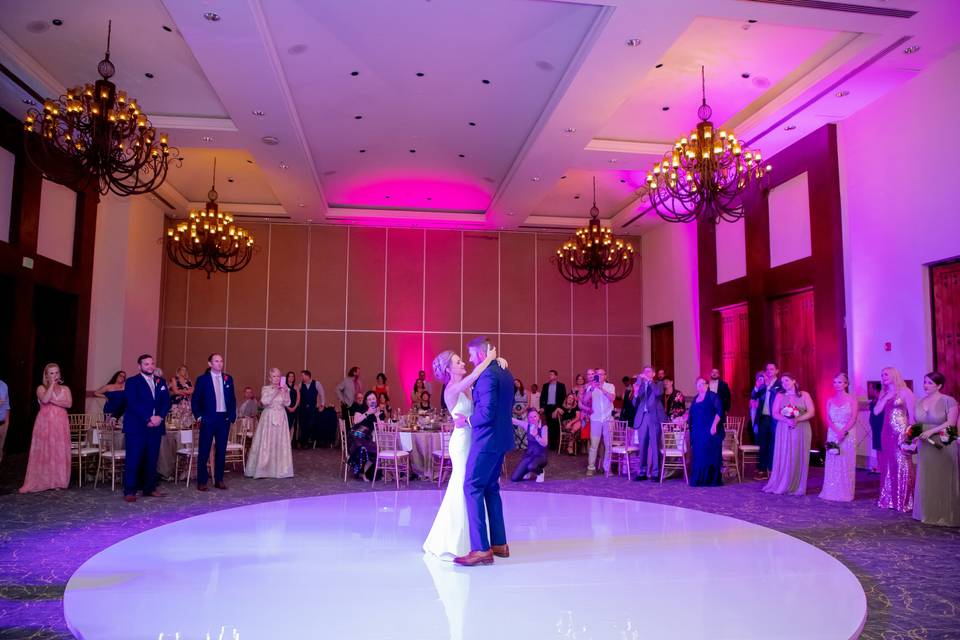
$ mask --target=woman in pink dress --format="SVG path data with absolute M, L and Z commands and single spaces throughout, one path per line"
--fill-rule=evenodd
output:
M 800 389 L 795 377 L 788 373 L 783 373 L 780 379 L 783 386 L 784 392 L 777 395 L 772 411 L 777 421 L 775 447 L 773 463 L 768 481 L 762 490 L 769 493 L 800 496 L 805 495 L 807 487 L 812 430 L 810 420 L 816 415 L 815 406 L 810 394 Z
M 826 402 L 827 443 L 823 486 L 819 497 L 826 500 L 848 502 L 854 500 L 856 461 L 856 439 L 854 433 L 857 414 L 857 400 L 848 392 L 849 382 L 847 374 L 841 372 L 835 376 L 832 383 L 835 394 Z
M 915 478 L 915 467 L 912 459 L 914 452 L 902 449 L 906 432 L 914 420 L 914 396 L 904 382 L 901 373 L 894 367 L 885 367 L 881 373 L 882 391 L 873 410 L 876 415 L 883 416 L 881 435 L 881 449 L 878 455 L 878 462 L 881 476 L 878 506 L 904 512 L 912 512 L 913 505 Z
M 72 405 L 72 397 L 69 388 L 63 386 L 59 366 L 53 362 L 45 366 L 43 376 L 43 384 L 37 388 L 36 392 L 40 407 L 34 426 L 25 480 L 19 493 L 36 492 L 51 489 L 68 488 L 71 471 L 71 447 L 69 423 L 66 410 Z

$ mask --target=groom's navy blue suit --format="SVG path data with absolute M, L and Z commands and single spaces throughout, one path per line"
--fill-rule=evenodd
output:
M 493 361 L 477 380 L 473 389 L 474 411 L 471 418 L 472 440 L 465 471 L 466 475 L 464 486 L 472 551 L 488 551 L 491 545 L 503 545 L 507 543 L 499 487 L 499 481 L 505 454 L 514 448 L 512 413 L 514 397 L 514 380 L 512 375 Z M 487 517 L 489 517 L 489 539 L 487 529 Z

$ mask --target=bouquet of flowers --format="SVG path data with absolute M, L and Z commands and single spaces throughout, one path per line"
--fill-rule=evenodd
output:
M 801 415 L 801 411 L 796 405 L 792 404 L 787 404 L 781 408 L 780 412 L 783 417 L 789 419 L 795 419 Z
M 838 442 L 828 441 L 825 445 L 826 454 L 831 455 L 839 455 L 840 451 L 839 444 Z
M 941 449 L 959 438 L 956 426 L 950 426 L 945 430 L 926 439 L 928 443 L 938 449 Z M 921 423 L 915 423 L 905 432 L 905 444 L 911 445 L 912 450 L 916 448 L 915 439 L 919 437 L 925 430 L 925 425 Z

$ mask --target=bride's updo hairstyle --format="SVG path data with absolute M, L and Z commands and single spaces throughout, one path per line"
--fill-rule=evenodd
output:
M 450 350 L 445 350 L 436 356 L 432 364 L 432 370 L 435 378 L 443 384 L 447 384 L 450 379 L 450 374 L 449 370 L 452 358 L 455 354 Z

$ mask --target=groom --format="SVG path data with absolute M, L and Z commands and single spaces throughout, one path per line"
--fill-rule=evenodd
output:
M 478 378 L 473 389 L 474 411 L 470 419 L 472 427 L 472 441 L 466 465 L 464 487 L 471 546 L 471 552 L 454 560 L 456 564 L 464 566 L 492 564 L 494 556 L 509 558 L 499 487 L 499 481 L 506 452 L 514 448 L 512 413 L 514 390 L 514 377 L 494 360 Z M 486 337 L 477 337 L 468 344 L 470 361 L 476 366 L 484 362 L 491 344 Z M 489 517 L 489 540 L 487 530 L 487 516 Z

